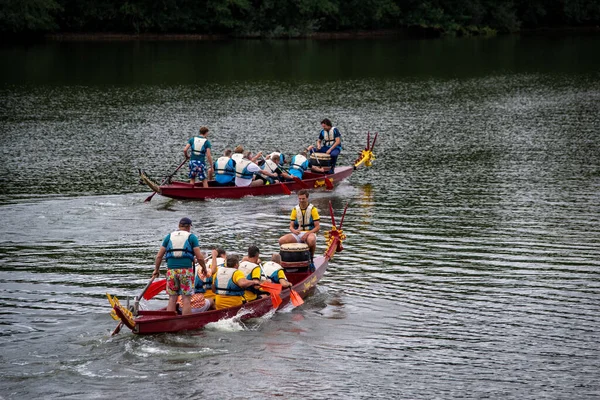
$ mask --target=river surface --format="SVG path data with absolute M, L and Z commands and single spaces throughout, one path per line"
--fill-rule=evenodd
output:
M 598 399 L 600 395 L 600 36 L 579 36 L 562 38 L 502 37 L 492 39 L 179 42 L 58 42 L 0 47 L 0 399 L 231 398 L 391 399 Z M 335 256 L 316 293 L 302 306 L 250 321 L 224 320 L 196 332 L 138 337 L 126 330 L 111 338 L 116 322 L 110 319 L 106 291 L 123 299 L 138 294 L 150 277 L 154 257 L 162 239 L 184 215 L 192 218 L 203 249 L 218 245 L 237 253 L 256 243 L 265 255 L 277 250 L 277 238 L 285 233 L 295 195 L 236 200 L 176 201 L 158 196 L 144 204 L 150 190 L 138 184 L 137 167 L 160 180 L 180 163 L 185 141 L 206 124 L 216 153 L 239 144 L 253 150 L 296 152 L 316 139 L 321 119 L 327 117 L 342 131 L 344 150 L 338 164 L 350 164 L 366 142 L 367 132 L 379 132 L 374 167 L 359 170 L 332 192 L 316 191 L 309 197 L 321 212 L 323 226 L 329 225 L 329 200 L 339 215 L 347 202 L 345 251 Z M 142 306 L 155 309 L 167 301 L 163 297 Z

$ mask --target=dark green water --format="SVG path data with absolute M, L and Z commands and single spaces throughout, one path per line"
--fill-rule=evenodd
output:
M 181 398 L 437 398 L 592 399 L 600 396 L 600 98 L 600 36 L 562 38 L 502 37 L 495 39 L 299 41 L 55 43 L 0 48 L 0 344 L 0 398 L 126 398 L 171 393 Z M 285 232 L 294 196 L 196 202 L 171 201 L 156 195 L 150 204 L 142 202 L 150 192 L 138 184 L 136 168 L 141 166 L 159 179 L 179 164 L 184 143 L 202 125 L 209 126 L 215 151 L 241 144 L 253 150 L 295 152 L 315 139 L 323 117 L 330 117 L 343 134 L 344 148 L 339 164 L 350 164 L 366 141 L 366 131 L 379 131 L 374 168 L 358 171 L 333 192 L 316 192 L 310 197 L 325 217 L 329 199 L 337 210 L 350 203 L 345 221 L 346 250 L 336 256 L 317 292 L 304 306 L 250 322 L 222 321 L 198 333 L 139 337 L 126 333 L 110 339 L 115 323 L 108 315 L 107 291 L 122 297 L 139 292 L 150 276 L 154 256 L 162 239 L 182 216 L 191 216 L 203 247 L 219 244 L 236 253 L 256 242 L 266 254 L 276 250 L 277 238 Z

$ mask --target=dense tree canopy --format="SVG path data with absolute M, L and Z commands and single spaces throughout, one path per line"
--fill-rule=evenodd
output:
M 433 30 L 440 33 L 467 34 L 488 31 L 512 32 L 525 28 L 552 28 L 570 26 L 596 26 L 600 24 L 600 0 L 531 0 L 527 1 L 509 0 L 1 0 L 0 5 L 0 33 L 78 32 L 179 33 L 224 34 L 235 36 L 270 36 L 287 37 L 302 36 L 317 32 L 338 32 L 362 30 L 379 30 L 413 28 Z

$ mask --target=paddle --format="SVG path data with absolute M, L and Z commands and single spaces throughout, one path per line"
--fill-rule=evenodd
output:
M 143 297 L 145 300 L 149 300 L 160 293 L 164 290 L 166 289 L 166 279 L 161 279 L 152 283 L 145 293 L 144 293 Z
M 281 184 L 282 189 L 283 193 L 287 195 L 291 195 L 291 191 L 284 182 L 280 182 Z M 261 157 L 265 162 L 266 167 L 272 172 L 270 173 L 275 173 L 275 171 L 273 171 L 262 154 L 261 153 Z
M 296 307 L 300 306 L 300 305 L 304 304 L 304 300 L 301 297 L 297 292 L 290 288 L 290 299 L 293 305 Z
M 140 299 L 144 296 L 148 289 L 152 284 L 154 280 L 154 277 L 152 277 L 144 288 L 140 295 L 135 298 L 134 307 L 134 311 L 136 315 L 137 313 Z M 116 328 L 115 328 L 111 334 L 111 336 L 113 336 L 119 333 L 123 325 L 123 321 L 120 321 Z M 109 300 L 110 302 L 110 297 Z
M 169 179 L 173 177 L 178 170 L 187 162 L 187 159 L 184 159 L 184 160 L 175 170 L 172 174 L 164 178 L 160 185 L 161 186 L 166 183 Z M 144 202 L 149 202 L 157 192 L 153 192 L 151 195 L 146 198 Z
M 262 282 L 259 287 L 261 289 L 266 292 L 270 294 L 271 301 L 274 309 L 276 309 L 281 305 L 282 301 L 280 295 L 282 288 L 280 284 L 276 284 L 267 282 Z

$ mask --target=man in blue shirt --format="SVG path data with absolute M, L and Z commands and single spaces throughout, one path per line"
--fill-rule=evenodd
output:
M 319 172 L 328 172 L 333 173 L 338 157 L 342 149 L 341 140 L 341 135 L 338 128 L 332 126 L 332 122 L 326 118 L 321 121 L 322 130 L 320 132 L 317 142 L 317 147 L 310 145 L 307 149 L 311 152 L 324 153 L 330 155 L 331 159 L 331 166 L 329 170 L 322 168 L 320 171 L 318 167 L 312 169 L 319 171 Z
M 211 144 L 207 137 L 209 129 L 203 126 L 199 129 L 200 136 L 196 136 L 189 139 L 183 151 L 186 159 L 190 157 L 187 150 L 191 148 L 191 156 L 189 164 L 190 173 L 189 171 L 190 184 L 194 185 L 196 176 L 200 180 L 205 188 L 208 187 L 206 159 L 208 159 L 208 170 L 212 170 L 213 162 L 211 152 Z
M 183 307 L 182 312 L 183 315 L 192 313 L 191 302 L 191 297 L 194 293 L 194 282 L 195 278 L 193 265 L 194 257 L 200 265 L 205 275 L 207 272 L 204 259 L 204 254 L 200 251 L 198 239 L 196 235 L 190 233 L 192 222 L 189 218 L 182 218 L 179 222 L 178 230 L 167 235 L 164 239 L 155 259 L 155 269 L 152 276 L 156 279 L 160 274 L 160 266 L 164 256 L 167 261 L 166 285 L 169 301 L 167 311 L 176 311 L 176 305 L 179 295 L 181 295 Z

